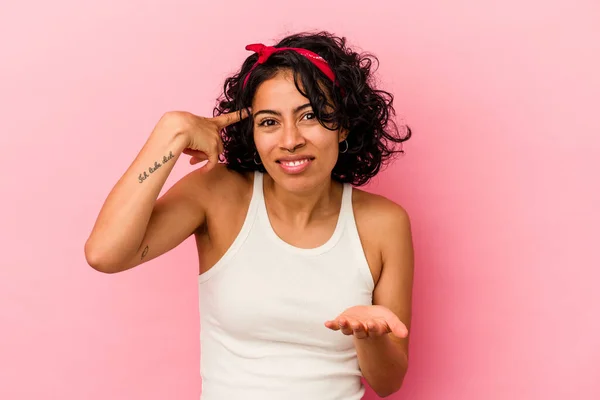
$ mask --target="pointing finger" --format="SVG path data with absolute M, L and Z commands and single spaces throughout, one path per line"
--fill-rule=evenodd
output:
M 219 129 L 222 129 L 232 124 L 239 122 L 239 121 L 248 117 L 249 113 L 247 108 L 243 108 L 243 109 L 220 115 L 211 119 L 218 125 Z

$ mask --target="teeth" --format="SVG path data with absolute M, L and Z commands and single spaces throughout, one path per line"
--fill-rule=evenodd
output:
M 282 163 L 287 166 L 297 166 L 305 163 L 309 160 L 305 159 L 302 159 L 304 160 L 288 161 L 283 161 Z

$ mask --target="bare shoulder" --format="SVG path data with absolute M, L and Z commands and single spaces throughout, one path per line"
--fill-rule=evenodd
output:
M 412 239 L 409 216 L 406 210 L 400 205 L 384 196 L 367 192 L 356 187 L 353 191 L 353 210 L 359 236 L 377 288 L 383 287 L 381 278 L 387 275 L 386 270 L 397 269 L 394 265 L 407 264 L 397 261 L 400 257 L 411 256 L 412 250 Z M 376 290 L 375 294 L 379 295 L 381 291 Z
M 353 205 L 357 225 L 362 226 L 365 232 L 370 232 L 374 235 L 385 238 L 387 235 L 404 231 L 410 227 L 410 219 L 407 211 L 399 204 L 382 195 L 372 193 L 356 188 L 354 188 Z

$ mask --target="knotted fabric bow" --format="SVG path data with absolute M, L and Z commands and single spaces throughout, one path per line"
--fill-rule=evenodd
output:
M 247 74 L 243 83 L 244 89 L 252 71 L 259 65 L 267 61 L 271 55 L 278 52 L 290 50 L 298 53 L 306 58 L 329 78 L 333 82 L 338 85 L 335 75 L 326 60 L 317 54 L 309 50 L 301 48 L 264 46 L 266 45 L 259 43 L 247 45 L 244 49 L 252 51 L 258 54 L 258 59 Z

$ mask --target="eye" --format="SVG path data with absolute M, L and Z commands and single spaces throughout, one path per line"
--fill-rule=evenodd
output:
M 257 125 L 262 126 L 273 126 L 276 122 L 275 120 L 271 119 L 264 119 Z
M 304 114 L 303 118 L 310 119 L 308 120 L 316 118 L 315 113 L 313 112 L 309 112 L 305 114 Z

